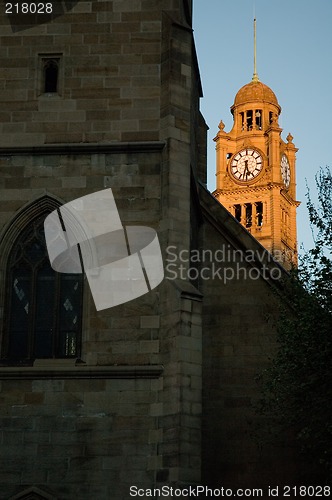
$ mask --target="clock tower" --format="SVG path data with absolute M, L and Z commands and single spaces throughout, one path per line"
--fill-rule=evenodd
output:
M 259 80 L 256 70 L 256 56 L 254 74 L 251 82 L 243 86 L 236 95 L 231 111 L 234 121 L 231 131 L 226 134 L 222 120 L 219 125 L 219 132 L 214 139 L 216 143 L 217 185 L 214 195 L 249 232 L 281 263 L 286 267 L 297 263 L 296 218 L 296 209 L 299 204 L 296 199 L 295 163 L 297 149 L 293 143 L 293 137 L 289 133 L 285 142 L 280 135 L 282 131 L 278 122 L 281 111 L 276 95 L 270 88 Z

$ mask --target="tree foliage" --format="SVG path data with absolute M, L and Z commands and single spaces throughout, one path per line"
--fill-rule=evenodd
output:
M 278 326 L 278 351 L 270 369 L 264 373 L 264 398 L 262 402 L 262 410 L 265 415 L 273 415 L 282 426 L 292 431 L 301 450 L 323 479 L 327 481 L 332 479 L 332 282 L 332 264 L 331 260 L 332 240 L 332 178 L 330 168 L 320 170 L 316 177 L 318 196 L 317 209 L 313 202 L 308 188 L 307 193 L 307 206 L 315 240 L 313 249 L 306 253 L 300 260 L 299 267 L 291 272 L 289 278 L 284 284 L 280 318 Z

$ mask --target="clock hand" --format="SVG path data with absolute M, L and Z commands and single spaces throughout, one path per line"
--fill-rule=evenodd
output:
M 247 180 L 249 174 L 250 174 L 248 167 L 248 160 L 245 160 L 245 166 L 243 175 L 246 177 Z

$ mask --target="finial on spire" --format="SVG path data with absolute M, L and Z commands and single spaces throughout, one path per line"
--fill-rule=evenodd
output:
M 253 82 L 258 82 L 259 80 L 259 78 L 257 72 L 256 52 L 257 41 L 256 36 L 256 16 L 254 19 L 254 71 L 252 79 Z

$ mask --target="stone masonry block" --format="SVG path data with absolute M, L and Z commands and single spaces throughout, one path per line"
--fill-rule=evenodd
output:
M 86 187 L 86 177 L 69 177 L 67 178 L 62 178 L 62 186 L 65 188 L 82 188 Z
M 154 430 L 150 430 L 149 433 L 149 444 L 159 443 L 162 441 L 163 437 L 163 429 L 158 429 Z
M 151 340 L 146 341 L 140 341 L 139 348 L 139 352 L 146 353 L 158 353 L 159 351 L 159 340 Z
M 155 417 L 164 415 L 163 414 L 163 403 L 159 402 L 160 403 L 154 403 L 150 405 L 150 415 Z
M 160 316 L 141 316 L 140 319 L 140 328 L 149 328 L 158 329 L 160 326 Z
M 157 470 L 162 468 L 163 463 L 162 456 L 158 455 L 154 455 L 156 456 L 152 456 L 148 457 L 148 461 L 147 470 Z

